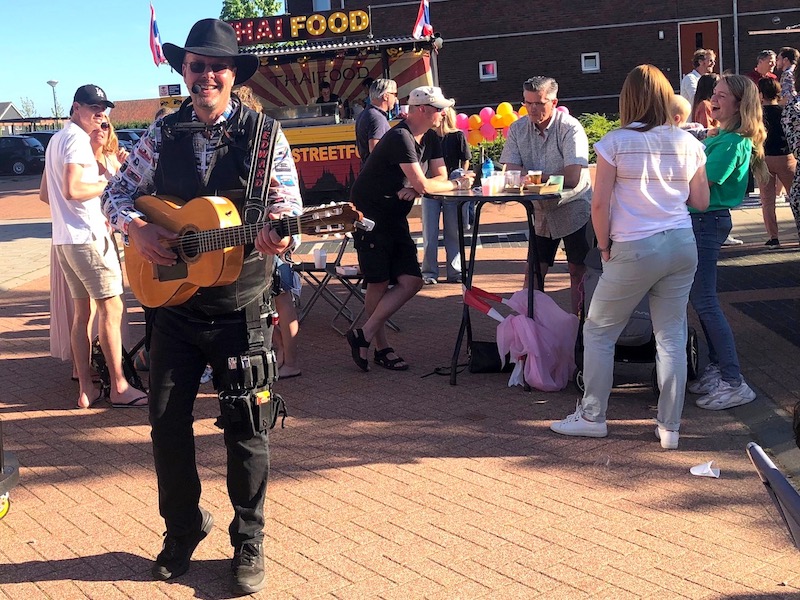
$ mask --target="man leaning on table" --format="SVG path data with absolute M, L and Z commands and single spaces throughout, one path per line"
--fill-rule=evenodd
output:
M 510 126 L 508 136 L 499 161 L 510 170 L 542 170 L 542 181 L 546 181 L 550 175 L 564 175 L 564 188 L 574 189 L 575 193 L 566 203 L 554 199 L 534 202 L 536 245 L 543 279 L 554 260 L 560 241 L 564 240 L 570 277 L 572 308 L 576 313 L 579 305 L 579 285 L 585 271 L 584 260 L 589 248 L 585 229 L 590 217 L 591 187 L 588 166 L 588 139 L 580 122 L 563 111 L 556 111 L 558 84 L 552 77 L 535 76 L 523 82 L 523 103 L 528 112 L 528 118 L 519 119 Z

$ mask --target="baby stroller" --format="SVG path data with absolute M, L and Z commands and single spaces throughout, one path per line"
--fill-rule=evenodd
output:
M 651 320 L 648 297 L 646 295 L 635 309 L 615 345 L 615 362 L 632 363 L 656 363 L 656 343 Z M 586 271 L 583 282 L 583 300 L 579 311 L 580 325 L 576 342 L 575 354 L 577 368 L 574 380 L 576 385 L 581 392 L 585 391 L 583 376 L 583 326 L 590 303 L 602 272 L 602 261 L 599 250 L 592 246 L 585 259 Z M 697 332 L 691 325 L 688 329 L 687 346 L 687 378 L 692 381 L 697 378 L 699 357 Z M 651 385 L 654 393 L 657 397 L 660 392 L 655 364 L 651 374 Z

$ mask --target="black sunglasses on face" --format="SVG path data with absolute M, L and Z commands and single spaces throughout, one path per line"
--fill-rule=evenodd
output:
M 232 65 L 221 63 L 207 63 L 200 61 L 191 61 L 193 62 L 183 63 L 188 66 L 192 73 L 199 74 L 205 73 L 206 70 L 210 68 L 210 70 L 216 73 L 234 68 Z
M 103 122 L 102 124 L 101 122 L 100 128 L 103 130 L 108 130 L 110 127 L 109 123 L 105 122 Z

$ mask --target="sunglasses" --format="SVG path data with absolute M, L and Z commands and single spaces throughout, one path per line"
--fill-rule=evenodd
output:
M 102 124 L 101 122 L 100 128 L 103 130 L 107 130 L 110 128 L 110 124 L 107 122 L 103 122 Z
M 207 63 L 200 61 L 191 61 L 193 62 L 183 63 L 188 66 L 191 72 L 197 74 L 203 74 L 208 69 L 216 73 L 231 69 L 233 68 L 233 65 L 222 63 Z

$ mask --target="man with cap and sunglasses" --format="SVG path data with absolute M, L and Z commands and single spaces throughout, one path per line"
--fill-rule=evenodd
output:
M 184 303 L 150 310 L 150 424 L 159 493 L 159 510 L 166 523 L 165 542 L 151 570 L 156 580 L 168 580 L 187 572 L 193 550 L 212 528 L 213 516 L 199 505 L 200 483 L 196 465 L 192 426 L 194 402 L 206 363 L 212 366 L 222 414 L 219 420 L 227 450 L 227 487 L 234 514 L 229 530 L 234 556 L 232 563 L 233 591 L 239 594 L 253 593 L 265 587 L 263 542 L 264 506 L 269 468 L 268 425 L 262 410 L 275 399 L 270 390 L 277 371 L 271 344 L 272 326 L 268 304 L 275 256 L 290 251 L 294 241 L 264 224 L 253 244 L 245 244 L 243 268 L 237 280 L 229 285 L 201 288 Z M 111 224 L 129 237 L 142 257 L 164 270 L 178 263 L 178 258 L 168 245 L 177 235 L 151 222 L 133 206 L 136 199 L 145 194 L 173 195 L 187 201 L 199 196 L 225 196 L 234 204 L 244 223 L 260 223 L 259 210 L 244 196 L 255 148 L 268 139 L 257 134 L 258 114 L 245 106 L 231 88 L 250 79 L 259 67 L 257 56 L 239 53 L 233 27 L 217 19 L 203 19 L 193 26 L 183 48 L 167 43 L 162 48 L 171 67 L 182 74 L 190 96 L 178 110 L 152 124 L 102 198 Z M 285 137 L 278 124 L 267 117 L 264 131 L 273 133 L 274 147 L 271 160 L 257 166 L 268 174 L 269 189 L 265 201 L 268 217 L 299 213 L 302 208 L 296 169 Z
M 407 118 L 385 133 L 370 154 L 351 189 L 351 200 L 364 215 L 376 223 L 371 232 L 357 231 L 353 235 L 360 267 L 367 285 L 365 307 L 368 317 L 362 328 L 349 331 L 347 337 L 353 360 L 362 371 L 369 371 L 368 351 L 371 344 L 375 345 L 373 361 L 378 365 L 391 370 L 405 370 L 410 367 L 388 344 L 385 328 L 386 321 L 422 288 L 422 276 L 417 258 L 416 246 L 410 234 L 407 218 L 414 200 L 422 194 L 471 188 L 474 177 L 471 172 L 448 181 L 440 138 L 433 129 L 441 123 L 442 110 L 453 105 L 454 101 L 444 97 L 439 87 L 424 86 L 413 89 L 409 97 L 409 112 Z
M 95 394 L 90 363 L 90 346 L 89 323 L 92 316 L 92 300 L 96 306 L 100 344 L 107 361 L 111 381 L 109 402 L 118 407 L 146 406 L 148 397 L 129 385 L 122 368 L 121 320 L 123 312 L 121 268 L 115 245 L 110 237 L 101 207 L 100 196 L 108 181 L 101 176 L 91 143 L 90 134 L 105 125 L 105 110 L 115 107 L 100 87 L 89 84 L 77 89 L 70 111 L 70 119 L 62 130 L 55 134 L 47 148 L 45 171 L 39 196 L 49 204 L 52 217 L 54 250 L 65 277 L 73 300 L 74 312 L 70 337 L 72 353 L 79 384 L 78 408 L 88 408 L 102 397 Z

